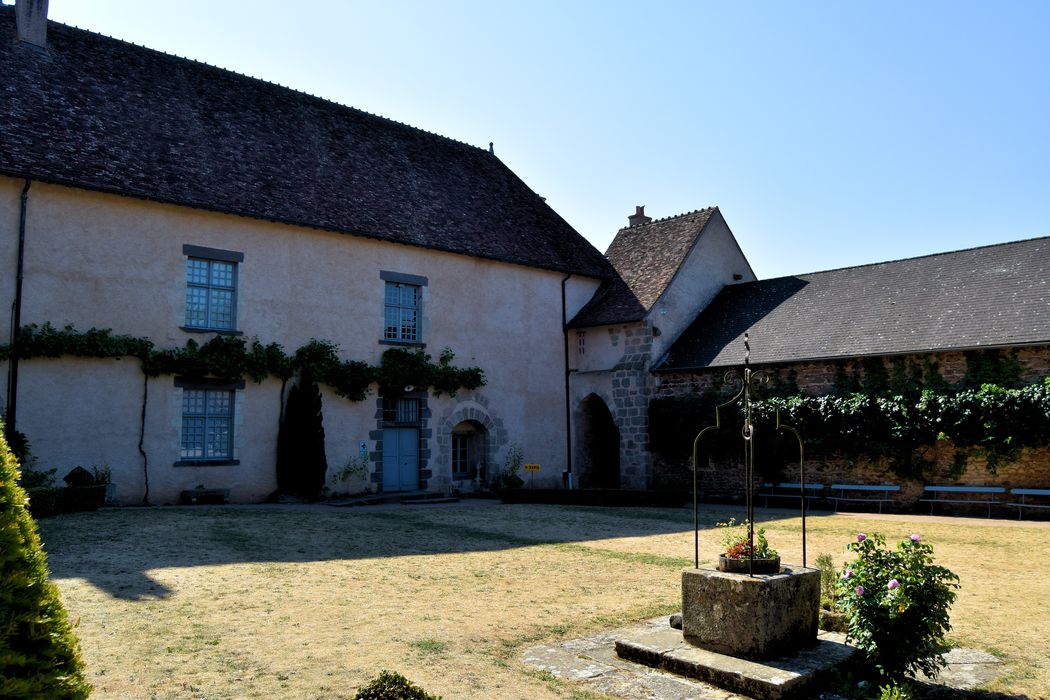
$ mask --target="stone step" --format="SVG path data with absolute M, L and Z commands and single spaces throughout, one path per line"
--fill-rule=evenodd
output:
M 845 662 L 856 652 L 855 648 L 845 644 L 845 636 L 838 633 L 822 632 L 815 645 L 806 647 L 791 655 L 760 661 L 751 661 L 709 651 L 687 644 L 680 631 L 669 628 L 643 630 L 615 641 L 616 654 L 621 658 L 660 669 L 764 700 L 783 700 L 806 697 L 807 690 L 820 683 L 829 672 Z

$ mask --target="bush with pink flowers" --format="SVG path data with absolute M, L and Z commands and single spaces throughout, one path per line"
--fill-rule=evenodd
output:
M 890 680 L 903 680 L 908 674 L 920 671 L 932 674 L 945 664 L 941 655 L 947 648 L 944 636 L 950 630 L 949 609 L 955 599 L 959 578 L 949 570 L 933 563 L 933 549 L 916 534 L 900 542 L 894 550 L 886 548 L 884 536 L 874 533 L 869 536 L 862 533 L 846 548 L 857 556 L 843 568 L 837 584 L 837 604 L 846 614 L 848 622 L 848 640 L 859 648 L 874 671 Z

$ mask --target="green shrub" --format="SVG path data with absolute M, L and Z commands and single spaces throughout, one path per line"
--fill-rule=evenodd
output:
M 519 472 L 522 467 L 524 461 L 522 448 L 519 445 L 513 444 L 507 449 L 503 468 L 499 475 L 499 485 L 504 489 L 516 489 L 524 486 L 524 480 L 520 477 Z
M 879 688 L 879 700 L 911 700 L 914 696 L 911 686 L 906 684 L 891 684 Z
M 312 500 L 319 497 L 325 484 L 327 465 L 322 409 L 322 396 L 318 386 L 307 373 L 300 377 L 300 381 L 290 389 L 278 433 L 276 474 L 279 492 Z
M 59 699 L 88 697 L 91 687 L 86 681 L 77 641 L 60 600 L 57 588 L 49 581 L 46 560 L 33 520 L 28 511 L 26 493 L 18 484 L 18 465 L 0 432 L 0 698 L 38 698 Z
M 955 598 L 959 578 L 946 568 L 933 564 L 933 549 L 916 534 L 900 542 L 895 550 L 887 550 L 882 534 L 866 536 L 862 533 L 846 548 L 856 554 L 856 558 L 845 566 L 837 584 L 837 603 L 849 619 L 847 636 L 863 653 L 869 666 L 880 675 L 894 681 L 902 680 L 910 673 L 921 671 L 931 675 L 946 664 L 941 653 L 949 649 L 943 636 L 950 630 L 949 609 Z
M 412 683 L 399 673 L 383 670 L 378 676 L 373 679 L 354 696 L 354 700 L 441 700 L 440 696 L 431 695 Z
M 822 608 L 833 609 L 834 607 L 837 593 L 836 588 L 837 574 L 831 554 L 823 553 L 816 558 L 816 565 L 820 572 L 820 595 Z
M 24 488 L 28 498 L 27 508 L 32 517 L 38 519 L 58 515 L 66 511 L 66 488 L 52 487 L 45 487 Z

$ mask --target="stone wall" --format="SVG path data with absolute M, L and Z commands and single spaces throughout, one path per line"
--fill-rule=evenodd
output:
M 614 405 L 610 407 L 614 419 L 620 431 L 621 488 L 645 488 L 649 486 L 650 455 L 648 449 L 648 405 L 651 388 L 651 375 L 648 370 L 652 339 L 651 327 L 643 324 L 624 331 L 624 354 L 612 371 L 612 390 Z
M 802 392 L 814 395 L 824 395 L 834 392 L 840 374 L 845 373 L 848 378 L 863 382 L 867 376 L 866 363 L 872 360 L 852 359 L 840 361 L 817 361 L 753 367 L 769 372 L 774 383 L 794 381 Z M 661 373 L 656 378 L 654 396 L 675 396 L 687 393 L 700 393 L 723 390 L 723 378 L 728 367 L 695 372 Z M 934 363 L 939 374 L 949 384 L 956 384 L 965 377 L 968 365 L 965 352 L 947 352 L 903 355 L 881 359 L 888 374 L 892 376 L 895 362 L 902 365 L 909 371 Z M 1015 348 L 1004 352 L 1004 357 L 1011 358 L 1021 365 L 1021 381 L 1032 384 L 1050 376 L 1050 346 Z
M 955 484 L 1001 486 L 1007 488 L 1050 488 L 1050 448 L 1024 449 L 1013 463 L 999 464 L 994 473 L 987 468 L 987 461 L 980 449 L 959 449 L 947 440 L 925 448 L 920 456 L 931 465 L 925 469 L 924 481 L 902 479 L 891 470 L 888 460 L 811 459 L 806 462 L 806 481 L 813 483 L 900 484 L 902 489 L 894 498 L 899 509 L 913 507 L 922 496 L 923 484 Z M 834 391 L 843 371 L 862 382 L 865 378 L 864 360 L 840 362 L 811 362 L 761 368 L 771 371 L 774 386 L 779 382 L 783 388 L 792 378 L 800 390 L 813 395 L 824 395 Z M 715 501 L 738 501 L 744 498 L 743 470 L 739 462 L 704 463 L 697 474 L 703 499 Z M 654 380 L 654 397 L 666 397 L 723 390 L 724 369 L 691 373 L 661 373 Z M 906 367 L 922 367 L 933 361 L 946 383 L 956 384 L 966 376 L 968 363 L 962 351 L 898 357 L 895 362 Z M 1050 347 L 1017 348 L 1004 354 L 1020 363 L 1022 380 L 1031 384 L 1050 376 Z M 676 488 L 691 488 L 692 475 L 686 459 L 671 459 L 653 452 L 651 467 L 655 484 Z M 796 469 L 769 476 L 757 475 L 754 484 L 755 489 L 768 479 L 799 480 Z M 884 358 L 886 370 L 892 374 L 894 358 Z

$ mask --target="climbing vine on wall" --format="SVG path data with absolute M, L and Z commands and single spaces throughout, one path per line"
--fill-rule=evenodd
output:
M 889 458 L 892 471 L 903 477 L 918 477 L 926 464 L 920 449 L 948 439 L 959 449 L 980 448 L 990 470 L 994 472 L 999 465 L 1015 460 L 1021 448 L 1050 447 L 1050 377 L 1041 383 L 1015 388 L 988 383 L 972 388 L 966 380 L 954 388 L 922 389 L 895 394 L 887 388 L 881 393 L 856 392 L 825 396 L 796 395 L 765 398 L 755 405 L 756 422 L 773 426 L 777 409 L 781 410 L 782 421 L 798 429 L 805 439 L 807 456 L 820 457 L 839 455 L 849 458 Z M 691 454 L 692 440 L 699 429 L 713 422 L 713 409 L 723 399 L 714 393 L 702 396 L 657 398 L 650 403 L 651 447 L 658 452 L 679 457 Z M 739 433 L 729 429 L 724 444 L 713 442 L 711 449 L 732 457 L 733 437 L 739 442 Z
M 994 384 L 941 392 L 925 389 L 915 395 L 875 395 L 860 393 L 843 396 L 773 398 L 762 402 L 757 411 L 767 420 L 772 420 L 775 409 L 780 408 L 785 421 L 799 429 L 806 438 L 808 452 L 817 455 L 842 454 L 848 457 L 890 458 L 895 472 L 902 476 L 919 476 L 925 464 L 919 449 L 947 439 L 960 448 L 981 448 L 989 469 L 994 472 L 998 465 L 1016 460 L 1020 449 L 1050 446 L 1050 381 L 1049 377 L 1042 383 L 1019 388 L 1008 388 Z
M 249 378 L 258 383 L 270 376 L 286 381 L 298 372 L 305 372 L 318 382 L 330 386 L 337 395 L 352 401 L 364 401 L 372 384 L 377 384 L 381 391 L 411 385 L 431 388 L 435 395 L 479 388 L 485 384 L 483 369 L 452 367 L 453 352 L 446 347 L 435 364 L 423 349 L 391 348 L 384 352 L 378 366 L 356 360 L 341 360 L 338 355 L 339 346 L 329 341 L 312 339 L 290 355 L 277 343 L 264 344 L 257 339 L 218 335 L 202 344 L 190 338 L 182 348 L 157 349 L 150 339 L 116 334 L 109 329 L 76 330 L 72 325 L 59 329 L 49 324 L 23 326 L 16 346 L 0 344 L 0 361 L 15 356 L 24 359 L 70 356 L 93 358 L 135 357 L 141 361 L 143 372 L 151 378 L 162 375 L 211 376 L 233 379 Z

